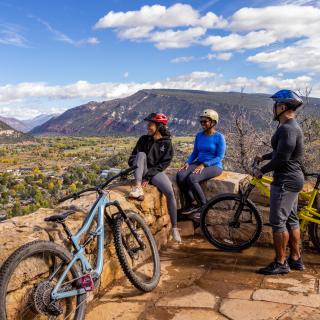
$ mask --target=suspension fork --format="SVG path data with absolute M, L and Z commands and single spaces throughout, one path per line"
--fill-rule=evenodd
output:
M 114 220 L 120 219 L 123 218 L 130 231 L 134 236 L 140 247 L 140 249 L 144 249 L 145 248 L 145 244 L 131 224 L 129 219 L 126 214 L 123 210 L 118 201 L 113 201 L 115 202 L 111 202 L 106 205 L 106 208 L 110 206 L 115 206 L 118 210 L 118 212 L 112 215 L 112 220 L 107 214 L 108 223 L 112 225 L 114 224 Z
M 234 223 L 238 223 L 239 218 L 246 202 L 250 194 L 255 187 L 255 185 L 250 183 L 247 188 L 243 191 L 240 191 L 240 203 L 238 207 L 234 216 Z

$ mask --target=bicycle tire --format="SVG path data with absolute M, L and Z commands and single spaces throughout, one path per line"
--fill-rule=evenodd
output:
M 226 217 L 227 213 L 227 206 L 223 206 L 221 202 L 231 201 L 230 206 L 234 202 L 240 204 L 241 202 L 241 196 L 238 194 L 221 194 L 209 200 L 203 209 L 201 213 L 200 225 L 202 232 L 206 238 L 210 243 L 216 247 L 225 251 L 234 252 L 238 252 L 250 248 L 259 238 L 261 234 L 262 230 L 262 219 L 260 213 L 256 207 L 253 202 L 248 199 L 244 202 L 244 207 L 248 208 L 252 215 L 248 214 L 251 220 L 253 215 L 255 221 L 254 230 L 251 237 L 245 239 L 240 243 L 235 243 L 235 239 L 227 239 L 227 237 L 220 228 L 220 234 L 222 239 L 218 239 L 218 231 L 212 232 L 212 226 L 207 223 L 210 210 L 216 206 L 216 212 L 220 215 L 220 219 Z M 233 218 L 235 211 L 237 210 L 232 208 L 230 211 Z M 243 221 L 242 224 L 247 223 L 251 221 L 249 220 L 247 221 Z M 227 223 L 229 227 L 231 223 L 229 220 Z M 216 225 L 221 225 L 218 220 Z M 244 213 L 243 209 L 240 214 L 242 215 Z M 236 227 L 230 227 L 236 230 Z M 216 236 L 213 234 L 216 233 Z
M 123 243 L 123 238 L 121 230 L 122 224 L 126 222 L 121 218 L 116 220 L 113 230 L 114 240 L 117 256 L 123 271 L 131 283 L 138 289 L 144 292 L 149 292 L 153 290 L 158 284 L 160 279 L 160 259 L 158 250 L 156 242 L 148 226 L 142 217 L 141 217 L 136 213 L 132 211 L 125 211 L 126 214 L 130 222 L 133 221 L 138 222 L 144 233 L 149 243 L 151 250 L 153 269 L 153 274 L 150 280 L 144 282 L 135 272 L 131 266 L 126 255 L 126 249 Z
M 71 261 L 71 256 L 69 252 L 63 247 L 55 243 L 48 241 L 37 240 L 23 245 L 11 254 L 1 267 L 0 272 L 0 320 L 7 320 L 6 309 L 6 304 L 7 288 L 10 281 L 11 277 L 16 269 L 23 260 L 36 254 L 51 253 L 53 254 L 67 264 Z M 85 316 L 86 304 L 86 294 L 77 296 L 76 301 L 76 309 L 75 313 L 74 320 L 83 320 Z M 76 279 L 80 278 L 80 273 L 76 266 L 77 265 L 73 265 L 70 271 L 72 276 Z M 68 317 L 69 320 L 73 318 Z
M 308 231 L 310 239 L 315 249 L 319 252 L 320 252 L 320 228 L 319 224 L 313 222 L 309 222 L 308 225 Z

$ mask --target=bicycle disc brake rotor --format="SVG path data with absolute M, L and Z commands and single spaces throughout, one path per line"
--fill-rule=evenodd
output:
M 59 316 L 63 312 L 62 308 L 58 302 L 56 301 L 52 301 L 51 298 L 51 293 L 54 288 L 54 286 L 47 281 L 44 281 L 37 286 L 34 292 L 33 297 L 34 307 L 37 312 L 48 316 Z

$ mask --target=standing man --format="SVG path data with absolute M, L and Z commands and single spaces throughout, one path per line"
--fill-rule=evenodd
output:
M 290 269 L 299 270 L 305 269 L 301 256 L 300 245 L 300 233 L 299 220 L 297 215 L 298 195 L 302 189 L 304 184 L 303 164 L 304 150 L 303 132 L 296 120 L 296 111 L 303 103 L 302 99 L 294 92 L 290 90 L 281 90 L 271 97 L 274 101 L 274 120 L 278 121 L 279 125 L 271 140 L 273 150 L 271 153 L 256 157 L 256 161 L 261 162 L 265 160 L 272 160 L 255 173 L 256 178 L 261 178 L 263 174 L 273 171 L 273 182 L 271 186 L 270 199 L 270 213 L 269 218 L 273 233 L 274 246 L 276 255 L 275 261 L 257 272 L 265 275 L 284 274 L 290 272 Z M 290 243 L 290 254 L 288 258 L 286 256 L 286 251 L 288 243 Z

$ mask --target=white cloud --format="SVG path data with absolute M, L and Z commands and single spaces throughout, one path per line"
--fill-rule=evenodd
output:
M 46 108 L 45 112 L 43 109 L 39 108 L 31 107 L 30 105 L 26 105 L 24 106 L 8 106 L 0 107 L 0 116 L 11 117 L 17 118 L 21 120 L 31 119 L 44 113 L 47 114 L 52 114 L 61 113 L 67 110 L 67 108 L 60 108 L 52 107 Z
M 202 15 L 190 5 L 178 3 L 168 7 L 157 5 L 146 5 L 142 7 L 137 11 L 119 12 L 110 11 L 95 24 L 94 29 L 113 28 L 121 39 L 128 39 L 134 41 L 139 40 L 146 40 L 155 44 L 158 49 L 177 48 L 186 48 L 198 42 L 202 36 L 204 36 L 208 29 L 215 28 L 221 28 L 227 26 L 227 21 L 212 12 Z
M 207 28 L 219 27 L 226 24 L 225 20 L 210 12 L 203 16 L 200 15 L 198 11 L 192 8 L 192 6 L 185 4 L 178 3 L 168 7 L 160 5 L 151 5 L 153 6 L 146 5 L 142 7 L 138 11 L 118 12 L 110 11 L 96 23 L 94 27 L 96 29 L 111 28 L 122 28 L 122 29 L 138 27 L 167 28 L 195 26 L 201 26 Z
M 243 8 L 239 10 L 231 17 L 230 28 L 234 31 L 244 31 L 263 30 L 271 32 L 277 37 L 277 40 L 302 37 L 310 37 L 318 35 L 319 31 L 320 9 L 315 7 L 307 6 L 286 5 L 282 6 L 272 6 L 260 8 Z
M 281 45 L 287 40 L 295 41 L 303 39 L 313 39 L 319 35 L 320 8 L 315 6 L 316 1 L 296 0 L 281 1 L 280 5 L 255 8 L 244 7 L 238 10 L 228 19 L 209 12 L 203 14 L 198 10 L 194 9 L 191 5 L 178 3 L 168 7 L 160 5 L 146 5 L 135 11 L 119 12 L 110 11 L 95 24 L 95 29 L 111 28 L 115 30 L 120 38 L 133 41 L 142 40 L 153 43 L 158 49 L 187 48 L 193 45 L 201 45 L 209 46 L 212 51 L 235 51 L 255 49 L 272 45 L 276 43 Z M 214 35 L 210 34 L 213 28 L 226 30 L 226 35 Z M 228 60 L 232 57 L 230 52 L 224 55 L 218 54 L 214 56 L 215 59 Z M 313 50 L 308 50 L 312 55 L 311 60 L 318 59 Z M 208 1 L 209 6 L 217 1 Z M 182 58 L 181 62 L 186 62 Z
M 287 5 L 293 5 L 316 6 L 320 6 L 320 1 L 318 0 L 284 0 L 282 3 L 282 4 Z
M 312 95 L 320 97 L 320 83 L 315 83 L 311 77 L 305 75 L 294 78 L 285 78 L 278 76 L 269 76 L 267 77 L 259 76 L 255 78 L 242 77 L 238 77 L 230 79 L 225 79 L 222 75 L 207 71 L 196 71 L 189 74 L 173 77 L 158 81 L 137 83 L 138 82 L 114 83 L 110 82 L 100 83 L 92 83 L 85 81 L 80 81 L 71 84 L 60 86 L 54 86 L 44 83 L 23 83 L 11 85 L 0 86 L 0 101 L 1 103 L 0 114 L 8 116 L 14 116 L 20 118 L 27 118 L 39 113 L 43 113 L 43 106 L 48 101 L 52 100 L 59 105 L 66 105 L 71 106 L 91 100 L 107 100 L 127 96 L 143 89 L 161 89 L 159 88 L 217 91 L 239 91 L 244 85 L 246 88 L 246 92 L 259 92 L 263 93 L 272 92 L 281 88 L 290 88 L 292 89 L 303 88 L 307 85 L 313 87 Z M 40 107 L 36 108 L 32 101 L 36 101 Z
M 195 60 L 195 57 L 193 56 L 183 56 L 175 58 L 170 61 L 172 63 L 182 63 L 189 62 Z
M 224 52 L 222 53 L 214 54 L 210 53 L 205 56 L 198 57 L 192 56 L 183 56 L 175 58 L 170 61 L 172 63 L 184 63 L 196 60 L 200 61 L 201 60 L 220 60 L 227 61 L 231 59 L 233 55 L 231 52 Z
M 312 82 L 312 78 L 308 76 L 300 76 L 296 78 L 292 79 L 285 79 L 277 77 L 269 76 L 265 77 L 259 76 L 261 77 L 257 77 L 257 80 L 261 86 L 267 87 L 286 88 L 290 88 L 294 90 L 304 87 L 309 86 Z
M 275 67 L 280 70 L 287 71 L 303 71 L 320 72 L 320 37 L 318 38 L 303 40 L 298 42 L 293 45 L 289 46 L 276 50 L 268 52 L 261 52 L 254 55 L 248 57 L 248 61 L 268 65 Z
M 173 78 L 169 78 L 169 81 L 175 81 L 173 82 L 180 81 L 195 81 L 206 79 L 210 79 L 216 77 L 216 73 L 205 71 L 197 71 L 190 73 L 190 74 L 178 76 Z
M 100 43 L 98 39 L 95 37 L 90 37 L 85 39 L 75 40 L 70 37 L 62 32 L 54 28 L 46 21 L 37 17 L 30 15 L 28 17 L 33 18 L 43 25 L 48 29 L 48 31 L 54 35 L 55 40 L 67 43 L 76 47 L 79 47 L 85 45 L 96 45 Z
M 22 36 L 21 32 L 21 28 L 19 26 L 12 24 L 4 23 L 0 23 L 0 45 L 9 45 L 21 47 L 26 47 L 27 43 L 26 39 Z
M 233 33 L 226 36 L 210 36 L 206 38 L 203 42 L 204 45 L 210 46 L 213 51 L 237 50 L 242 49 L 249 49 L 256 48 L 274 43 L 277 39 L 275 35 L 271 32 L 263 30 L 259 31 L 255 31 L 251 32 L 245 35 L 241 35 Z
M 231 59 L 233 55 L 233 54 L 229 52 L 224 52 L 226 53 L 220 53 L 216 55 L 216 57 L 218 60 L 222 60 L 227 61 Z
M 170 30 L 156 32 L 151 35 L 150 40 L 151 42 L 155 43 L 155 45 L 158 49 L 177 48 L 186 48 L 199 41 L 200 37 L 206 33 L 206 29 L 199 27 L 191 28 L 185 30 L 181 30 L 175 31 L 170 29 Z
M 95 37 L 91 37 L 87 39 L 85 39 L 84 43 L 87 44 L 95 45 L 100 43 L 98 39 Z
M 135 27 L 124 29 L 120 29 L 118 32 L 118 36 L 123 39 L 127 39 L 131 40 L 147 38 L 150 36 L 150 33 L 153 29 L 153 27 L 145 26 L 137 26 L 139 27 Z
M 206 59 L 210 60 L 214 60 L 214 59 L 227 61 L 231 59 L 233 55 L 231 52 L 222 52 L 224 53 L 213 54 L 209 53 L 208 55 L 201 58 L 202 60 L 206 60 Z

